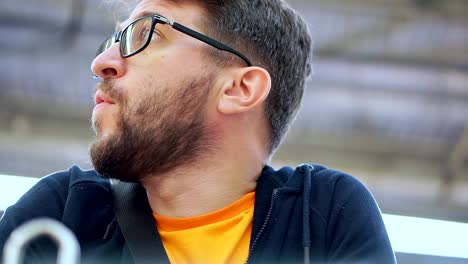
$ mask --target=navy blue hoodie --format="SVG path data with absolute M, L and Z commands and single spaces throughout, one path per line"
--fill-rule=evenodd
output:
M 255 199 L 254 216 L 249 255 L 247 263 L 303 263 L 309 260 L 313 263 L 395 263 L 395 259 L 382 218 L 381 213 L 374 199 L 366 187 L 352 176 L 317 165 L 302 165 L 296 169 L 285 167 L 276 171 L 267 165 L 258 180 Z M 14 205 L 8 208 L 0 221 L 0 249 L 3 249 L 5 243 L 12 230 L 28 220 L 41 217 L 53 218 L 63 223 L 74 232 L 80 244 L 83 263 L 134 263 L 132 256 L 123 236 L 114 212 L 110 181 L 101 177 L 93 170 L 83 171 L 77 167 L 73 167 L 66 171 L 55 173 L 43 178 Z M 44 238 L 36 241 L 28 248 L 26 258 L 28 263 L 50 262 L 55 248 L 50 240 Z M 159 247 L 154 250 L 160 258 L 152 260 L 152 263 L 168 263 L 168 258 L 157 235 Z M 144 188 L 139 188 L 140 197 L 145 197 Z M 144 207 L 149 208 L 147 200 L 143 198 Z M 148 218 L 153 218 L 149 209 Z

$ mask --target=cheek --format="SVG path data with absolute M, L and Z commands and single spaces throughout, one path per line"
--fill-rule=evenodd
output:
M 207 67 L 207 60 L 205 60 L 208 53 L 202 45 L 194 44 L 191 40 L 188 44 L 181 40 L 166 48 L 164 53 L 159 55 L 159 57 L 155 60 L 154 70 L 155 68 L 155 74 L 164 78 L 175 77 L 179 79 L 188 76 L 196 76 Z
M 122 111 L 123 117 L 127 120 L 132 120 L 132 122 L 140 123 L 143 122 L 148 122 L 148 118 L 153 117 L 159 110 L 165 102 L 165 97 L 154 87 L 146 87 L 138 93 L 130 97 Z

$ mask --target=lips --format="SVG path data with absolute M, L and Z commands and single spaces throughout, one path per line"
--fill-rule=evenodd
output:
M 113 101 L 108 97 L 100 90 L 97 90 L 95 94 L 94 101 L 96 106 L 102 104 L 115 104 L 115 102 Z

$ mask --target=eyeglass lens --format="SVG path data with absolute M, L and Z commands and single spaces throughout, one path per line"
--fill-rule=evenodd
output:
M 115 34 L 114 36 L 107 38 L 99 47 L 97 51 L 95 56 L 97 57 L 100 54 L 112 46 L 115 42 Z
M 151 35 L 152 31 L 153 17 L 144 17 L 135 21 L 123 30 L 120 39 L 120 49 L 122 57 L 127 57 L 142 50 L 147 44 L 150 40 Z M 115 42 L 115 35 L 103 41 L 97 52 L 96 56 L 100 54 L 112 46 Z
M 151 17 L 146 17 L 141 19 L 140 19 L 131 24 L 126 28 L 122 34 L 121 41 L 121 48 L 122 56 L 128 56 L 137 52 L 144 48 L 148 42 L 151 35 L 152 25 L 152 21 L 153 21 Z

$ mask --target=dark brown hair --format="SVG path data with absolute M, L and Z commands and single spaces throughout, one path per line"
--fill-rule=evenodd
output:
M 270 128 L 270 139 L 269 152 L 273 153 L 283 139 L 300 106 L 306 81 L 311 72 L 312 41 L 306 23 L 297 12 L 292 9 L 288 4 L 281 0 L 202 0 L 194 2 L 200 3 L 206 12 L 208 34 L 217 39 L 237 49 L 247 56 L 252 61 L 254 65 L 263 67 L 270 73 L 272 81 L 272 87 L 265 104 L 265 112 Z M 223 57 L 230 56 L 231 60 L 240 60 L 237 57 L 225 52 L 220 52 L 214 49 L 210 49 L 213 53 Z

